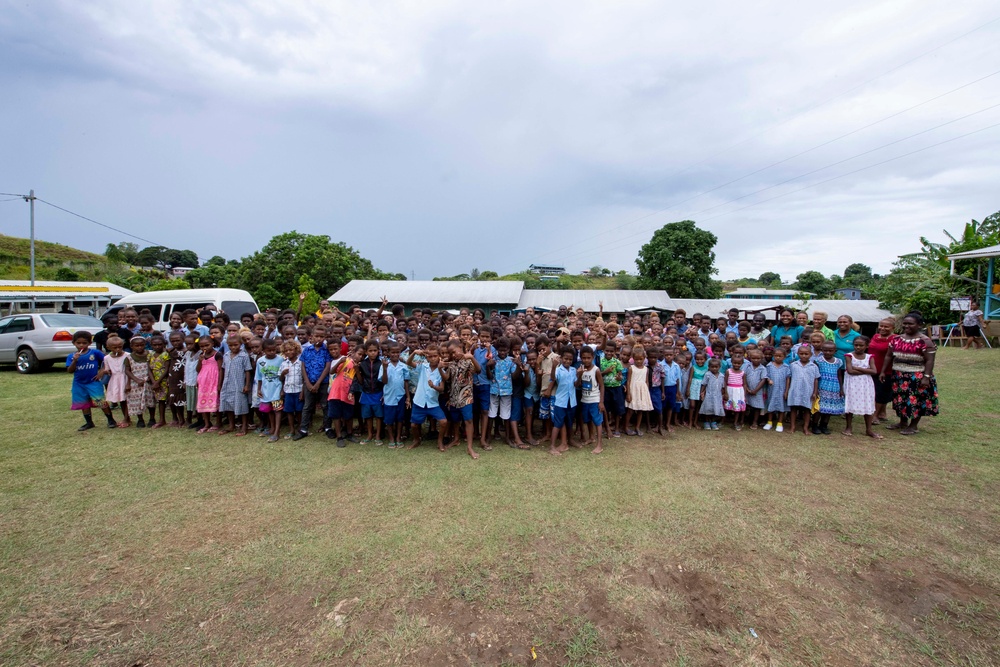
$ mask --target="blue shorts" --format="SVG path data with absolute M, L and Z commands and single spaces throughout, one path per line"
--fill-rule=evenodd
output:
M 359 402 L 361 406 L 370 406 L 381 405 L 383 400 L 383 392 L 379 391 L 380 392 L 367 392 L 361 394 Z
M 304 402 L 300 397 L 300 393 L 294 393 L 292 394 L 285 394 L 283 401 L 284 401 L 282 409 L 283 413 L 296 413 L 302 411 Z
M 605 387 L 605 405 L 606 411 L 609 416 L 619 416 L 625 414 L 624 390 L 622 386 L 616 387 Z
M 470 403 L 460 408 L 452 406 L 448 408 L 449 418 L 452 423 L 470 422 L 473 420 L 473 405 Z
M 579 403 L 582 414 L 583 423 L 589 424 L 591 423 L 600 426 L 605 422 L 600 410 L 600 404 L 595 402 L 596 403 Z
M 403 401 L 401 401 L 396 405 L 389 405 L 387 404 L 383 406 L 383 423 L 388 426 L 403 422 L 405 417 L 405 406 Z
M 516 423 L 520 423 L 523 417 L 523 397 L 519 396 L 513 396 L 512 398 L 510 414 L 510 420 Z
M 540 400 L 539 417 L 540 420 L 547 421 L 552 418 L 552 397 L 541 396 Z
M 327 416 L 332 419 L 337 420 L 343 420 L 348 421 L 352 419 L 354 414 L 354 405 L 337 399 L 329 399 L 327 405 Z
M 654 413 L 658 414 L 662 412 L 663 408 L 662 387 L 651 387 L 650 392 Z
M 552 416 L 553 428 L 563 428 L 564 424 L 568 428 L 572 427 L 573 415 L 575 408 L 573 407 L 565 407 L 553 406 L 552 411 Z
M 93 406 L 100 406 L 105 399 L 104 385 L 98 381 L 87 383 L 78 383 L 74 381 L 72 385 L 71 398 L 71 410 L 84 410 L 89 409 Z
M 479 384 L 473 386 L 474 394 L 474 403 L 478 408 L 479 411 L 488 411 L 490 408 L 490 384 Z
M 677 405 L 677 386 L 664 386 L 665 396 L 663 403 L 664 403 L 664 411 L 668 412 L 672 411 L 676 412 L 680 409 Z
M 417 425 L 422 425 L 427 418 L 440 422 L 446 419 L 444 412 L 440 406 L 427 407 L 423 407 L 416 405 L 412 405 L 411 423 Z
M 381 419 L 383 416 L 383 407 L 380 403 L 372 404 L 361 403 L 361 413 L 362 419 L 376 418 Z M 362 400 L 364 400 L 364 396 L 363 394 Z

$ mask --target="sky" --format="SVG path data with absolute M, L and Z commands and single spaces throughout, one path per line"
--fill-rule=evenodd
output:
M 638 251 L 662 225 L 687 218 L 716 234 L 718 278 L 731 279 L 775 270 L 787 281 L 809 269 L 837 275 L 855 261 L 887 273 L 897 255 L 918 250 L 920 235 L 936 241 L 1000 209 L 1000 12 L 995 2 L 851 1 L 826 5 L 784 2 L 538 2 L 471 3 L 442 1 L 360 3 L 335 0 L 230 1 L 96 0 L 92 2 L 0 0 L 0 193 L 27 193 L 154 243 L 232 259 L 247 256 L 284 231 L 325 234 L 356 249 L 380 269 L 422 279 L 487 269 L 510 274 L 533 263 L 560 264 L 575 272 L 595 265 L 633 272 Z M 36 237 L 101 253 L 107 243 L 136 240 L 38 203 Z M 28 236 L 28 205 L 0 196 L 0 233 Z

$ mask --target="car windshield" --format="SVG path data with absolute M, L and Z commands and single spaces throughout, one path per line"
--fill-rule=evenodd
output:
M 103 328 L 101 321 L 93 317 L 84 315 L 62 314 L 46 314 L 40 316 L 45 325 L 52 328 L 69 328 L 73 327 L 80 328 Z

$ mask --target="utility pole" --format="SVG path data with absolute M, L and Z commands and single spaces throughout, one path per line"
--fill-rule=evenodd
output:
M 29 195 L 24 198 L 29 202 L 30 208 L 30 283 L 33 288 L 35 285 L 35 266 L 36 262 L 35 253 L 35 233 L 34 228 L 35 198 L 33 189 L 29 191 Z

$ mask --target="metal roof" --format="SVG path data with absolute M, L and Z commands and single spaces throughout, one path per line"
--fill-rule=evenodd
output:
M 893 314 L 879 307 L 879 302 L 874 300 L 810 299 L 803 301 L 789 299 L 783 303 L 775 303 L 758 299 L 736 299 L 728 298 L 715 300 L 697 299 L 669 299 L 671 304 L 663 309 L 672 311 L 682 307 L 688 316 L 698 312 L 715 317 L 725 315 L 730 308 L 751 312 L 764 312 L 770 319 L 774 319 L 779 308 L 789 307 L 795 310 L 804 310 L 811 316 L 814 311 L 826 312 L 830 320 L 834 321 L 841 315 L 848 315 L 856 322 L 878 322 Z M 775 311 L 773 314 L 767 311 Z
M 950 255 L 947 256 L 949 260 L 962 259 L 974 259 L 983 258 L 1000 257 L 1000 244 L 988 247 L 959 253 Z
M 115 300 L 134 293 L 133 291 L 115 284 L 107 282 L 47 281 L 37 281 L 33 287 L 30 280 L 0 280 L 0 300 L 6 301 L 19 300 L 45 300 L 50 297 L 52 301 L 59 300 L 68 300 L 74 298 L 82 300 L 110 299 Z
M 396 303 L 409 304 L 503 304 L 512 306 L 517 304 L 523 289 L 523 281 L 400 281 L 378 280 L 352 280 L 329 298 L 341 305 L 356 303 L 379 303 L 384 295 L 391 305 Z
M 804 294 L 813 295 L 813 293 L 806 292 L 802 292 L 793 288 L 773 289 L 750 287 L 740 287 L 725 293 L 725 296 L 733 296 L 737 297 L 747 295 L 781 296 L 788 295 L 789 297 L 796 294 Z
M 517 306 L 519 310 L 531 307 L 555 310 L 560 306 L 582 308 L 586 311 L 596 313 L 599 309 L 599 302 L 603 302 L 605 312 L 612 313 L 634 312 L 652 309 L 661 310 L 666 309 L 669 298 L 667 292 L 660 290 L 542 290 L 524 289 Z

